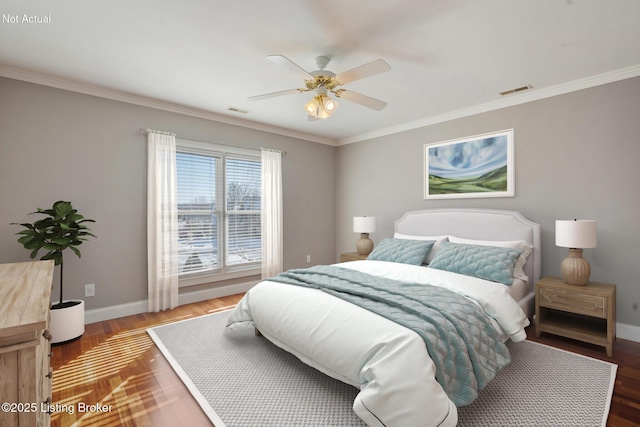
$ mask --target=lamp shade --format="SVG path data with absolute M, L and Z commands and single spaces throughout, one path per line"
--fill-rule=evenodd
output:
M 358 233 L 372 233 L 376 231 L 376 217 L 364 217 L 353 217 L 353 232 Z
M 556 246 L 571 248 L 578 248 L 582 249 L 587 248 L 595 248 L 597 243 L 596 232 L 596 220 L 556 220 Z
M 313 116 L 317 118 L 318 112 L 320 105 L 319 101 L 318 101 L 317 97 L 314 97 L 306 104 L 303 107 L 305 111 L 309 115 Z

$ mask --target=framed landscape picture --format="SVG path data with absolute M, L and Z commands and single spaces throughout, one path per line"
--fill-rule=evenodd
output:
M 515 197 L 514 169 L 514 133 L 513 129 L 496 132 L 436 143 L 424 145 L 424 159 L 425 165 L 424 182 L 424 199 L 453 198 L 508 197 Z

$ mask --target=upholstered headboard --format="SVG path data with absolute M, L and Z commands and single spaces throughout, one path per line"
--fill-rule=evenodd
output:
M 534 246 L 532 252 L 527 259 L 524 270 L 529 279 L 529 285 L 532 291 L 535 283 L 541 278 L 541 252 L 540 225 L 530 221 L 516 211 L 481 209 L 461 209 L 436 209 L 407 212 L 404 216 L 395 222 L 395 232 L 408 235 L 432 236 L 451 235 L 463 238 L 479 240 L 523 240 L 530 243 Z

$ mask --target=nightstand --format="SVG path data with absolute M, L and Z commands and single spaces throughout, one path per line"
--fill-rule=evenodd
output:
M 566 285 L 561 278 L 548 276 L 542 279 L 536 283 L 535 299 L 535 317 L 536 337 L 540 337 L 541 331 L 594 344 L 604 346 L 608 356 L 612 358 L 613 346 L 616 335 L 616 285 L 589 281 L 585 286 Z
M 367 259 L 367 255 L 361 255 L 356 252 L 351 252 L 349 253 L 342 253 L 340 256 L 340 262 L 347 262 L 359 260 L 365 260 Z

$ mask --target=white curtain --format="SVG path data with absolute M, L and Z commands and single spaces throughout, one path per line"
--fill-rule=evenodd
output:
M 262 205 L 261 209 L 262 249 L 262 278 L 265 279 L 281 273 L 283 269 L 283 242 L 282 185 L 281 152 L 273 150 L 263 149 L 261 159 L 261 191 Z
M 176 156 L 175 134 L 147 130 L 148 158 L 147 229 L 148 251 L 148 307 L 150 313 L 175 308 L 178 304 L 178 246 Z

